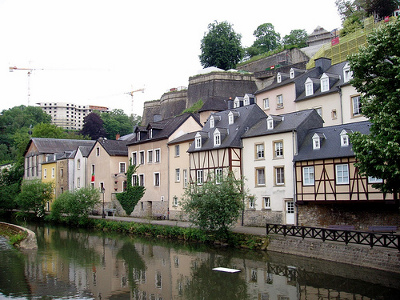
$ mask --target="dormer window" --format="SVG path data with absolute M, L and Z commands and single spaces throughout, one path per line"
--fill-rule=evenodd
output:
M 139 141 L 140 141 L 140 132 L 137 132 L 136 135 L 136 140 Z
M 211 116 L 210 119 L 210 128 L 214 128 L 215 127 L 215 123 L 214 116 Z
M 234 121 L 235 115 L 231 110 L 228 115 L 228 121 L 229 125 L 234 124 Z
M 313 140 L 313 149 L 316 150 L 320 149 L 321 145 L 321 139 L 324 137 L 323 134 L 321 134 L 315 133 L 312 138 Z
M 278 73 L 277 76 L 277 83 L 281 83 L 282 82 L 282 78 L 281 73 Z
M 247 95 L 247 97 L 245 96 L 243 100 L 243 105 L 245 106 L 250 105 L 250 99 Z
M 200 149 L 202 147 L 202 143 L 201 134 L 198 132 L 195 137 L 195 149 Z
M 324 73 L 321 77 L 321 92 L 325 92 L 329 91 L 329 77 Z
M 343 68 L 343 81 L 346 82 L 350 81 L 352 78 L 353 73 L 350 69 L 350 64 L 348 63 L 347 62 Z
M 306 96 L 314 95 L 313 94 L 313 81 L 309 78 L 308 77 L 305 83 L 305 90 Z
M 341 142 L 341 146 L 344 147 L 350 146 L 349 145 L 349 138 L 346 130 L 342 130 L 340 134 Z
M 267 119 L 267 128 L 268 130 L 272 130 L 274 128 L 274 124 L 273 119 L 270 115 Z
M 217 128 L 214 132 L 214 146 L 220 146 L 221 144 L 221 135 L 219 130 Z
M 153 129 L 151 128 L 149 132 L 149 137 L 150 139 L 153 138 Z
M 234 101 L 234 108 L 236 108 L 240 107 L 240 100 L 237 96 Z
M 290 71 L 290 76 L 289 74 L 291 80 L 292 79 L 295 77 L 295 73 L 293 68 L 291 68 Z

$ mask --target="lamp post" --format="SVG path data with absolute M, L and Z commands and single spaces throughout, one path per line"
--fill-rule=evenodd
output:
M 105 218 L 105 211 L 104 206 L 105 202 L 104 204 L 105 200 L 105 189 L 103 186 L 101 189 L 101 192 L 103 195 L 102 211 L 102 218 Z

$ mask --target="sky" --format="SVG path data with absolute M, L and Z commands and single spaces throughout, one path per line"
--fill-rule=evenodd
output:
M 185 1 L 177 0 L 140 1 L 136 0 L 0 0 L 0 111 L 21 105 L 35 105 L 40 102 L 65 102 L 80 105 L 95 105 L 106 106 L 112 109 L 123 109 L 126 114 L 142 114 L 144 101 L 159 99 L 168 89 L 182 86 L 187 87 L 189 77 L 198 74 L 202 67 L 199 60 L 201 40 L 207 32 L 209 23 L 226 21 L 232 25 L 235 32 L 242 35 L 242 47 L 251 46 L 255 39 L 253 33 L 260 24 L 271 23 L 282 38 L 294 29 L 305 29 L 309 35 L 318 25 L 329 31 L 341 27 L 341 20 L 333 0 L 230 1 L 220 0 Z M 10 67 L 33 70 L 28 81 L 28 70 L 9 71 Z M 133 93 L 133 97 L 128 93 L 142 89 L 145 91 Z

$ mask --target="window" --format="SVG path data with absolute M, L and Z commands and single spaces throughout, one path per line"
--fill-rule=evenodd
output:
M 215 125 L 215 121 L 213 116 L 211 116 L 210 119 L 210 128 L 214 128 Z
M 316 107 L 315 109 L 320 116 L 322 117 L 322 107 Z
M 56 177 L 55 176 L 55 168 L 52 168 L 51 175 L 52 178 Z
M 79 158 L 77 161 L 77 169 L 80 170 L 81 168 L 81 161 Z
M 149 132 L 149 137 L 150 139 L 153 138 L 153 129 L 151 128 Z
M 173 199 L 173 203 L 171 204 L 175 207 L 179 206 L 178 205 L 178 197 L 174 196 Z
M 45 168 L 44 171 L 44 175 L 43 175 L 46 180 L 47 176 L 47 168 Z
M 350 66 L 347 62 L 343 69 L 343 78 L 344 82 L 347 82 L 351 80 L 349 79 L 352 79 L 353 72 L 350 70 Z
M 188 181 L 187 174 L 187 169 L 183 169 L 183 185 L 186 189 Z
M 303 185 L 314 185 L 314 166 L 310 166 L 308 167 L 303 167 Z
M 221 137 L 220 133 L 218 129 L 217 128 L 214 132 L 214 146 L 220 146 L 221 144 Z
M 139 184 L 140 186 L 144 186 L 145 185 L 144 178 L 144 174 L 139 174 Z
M 140 164 L 143 164 L 141 165 L 145 164 L 145 155 L 144 151 L 140 151 L 139 153 L 140 159 Z
M 198 185 L 202 185 L 203 183 L 203 170 L 197 170 L 197 175 L 196 173 L 197 177 L 197 183 Z
M 160 186 L 160 173 L 156 172 L 158 173 L 154 173 L 154 186 Z
M 335 166 L 336 170 L 336 183 L 339 184 L 348 184 L 349 182 L 349 169 L 348 164 L 339 164 Z
M 228 117 L 228 122 L 230 125 L 234 123 L 234 114 L 231 112 L 229 112 Z
M 265 185 L 265 169 L 263 168 L 260 168 L 256 169 L 256 185 L 258 186 L 262 185 Z
M 126 171 L 126 163 L 124 162 L 122 163 L 120 163 L 119 166 L 119 172 L 121 173 L 125 173 Z
M 269 98 L 264 98 L 263 101 L 263 105 L 264 109 L 269 109 L 270 108 L 269 103 Z
M 175 145 L 175 156 L 178 157 L 180 156 L 180 145 Z
M 381 178 L 371 177 L 373 176 L 368 176 L 368 183 L 373 183 L 371 184 L 376 183 L 383 183 L 383 180 Z
M 248 199 L 249 209 L 254 209 L 255 207 L 255 198 L 254 196 L 250 196 Z
M 274 127 L 274 122 L 272 117 L 270 115 L 267 119 L 267 128 L 268 130 L 272 130 Z
M 342 147 L 346 147 L 349 146 L 349 138 L 347 133 L 346 130 L 342 130 L 342 132 L 340 134 L 341 141 L 341 145 Z
M 98 146 L 96 149 L 96 156 L 100 156 L 100 149 Z
M 290 79 L 293 79 L 295 76 L 295 72 L 293 68 L 291 68 L 290 71 Z
M 283 95 L 281 94 L 282 95 L 277 95 L 277 108 L 283 108 Z
M 284 185 L 285 181 L 284 183 L 284 167 L 275 167 L 275 181 L 276 185 Z
M 158 163 L 160 162 L 160 149 L 156 149 L 155 152 L 155 162 Z
M 223 176 L 223 172 L 222 168 L 218 168 L 216 169 L 215 170 L 215 178 L 216 184 L 220 184 L 222 181 Z
M 180 169 L 178 168 L 176 169 L 175 170 L 175 180 L 176 182 L 180 182 Z
M 63 168 L 61 168 L 60 171 L 60 178 L 63 178 L 64 172 L 63 173 Z
M 138 180 L 138 176 L 136 175 L 132 175 L 132 186 L 137 186 L 139 184 Z
M 277 83 L 281 83 L 282 79 L 281 73 L 278 73 L 277 76 Z
M 77 188 L 80 188 L 81 187 L 80 178 L 79 176 L 77 179 Z
M 196 149 L 200 149 L 202 145 L 202 142 L 200 133 L 197 133 L 195 137 L 195 147 Z
M 355 97 L 351 97 L 352 105 L 352 112 L 353 116 L 359 116 L 361 113 L 361 107 L 360 96 L 353 96 Z
M 148 153 L 147 158 L 148 156 L 148 163 L 152 163 L 153 161 L 153 150 L 148 150 L 147 153 Z
M 137 152 L 133 152 L 132 155 L 132 163 L 133 165 L 137 165 Z
M 264 157 L 264 144 L 257 144 L 256 147 L 256 159 L 263 159 Z
M 315 133 L 312 138 L 313 140 L 313 149 L 315 150 L 320 149 L 320 136 L 316 133 Z
M 283 156 L 283 142 L 281 141 L 276 141 L 278 142 L 274 142 L 274 158 L 282 158 Z
M 308 78 L 305 83 L 305 92 L 306 96 L 314 95 L 313 94 L 313 81 L 309 78 Z
M 271 204 L 270 197 L 265 196 L 264 195 L 263 200 L 264 209 L 271 209 Z
M 320 82 L 321 80 L 321 92 L 324 92 L 329 91 L 329 77 L 324 73 L 322 76 Z

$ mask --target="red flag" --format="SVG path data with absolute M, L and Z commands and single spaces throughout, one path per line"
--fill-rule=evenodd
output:
M 91 182 L 94 182 L 95 180 L 95 176 L 93 172 L 91 179 Z
M 333 46 L 339 44 L 339 37 L 336 37 L 332 39 L 331 42 L 331 46 Z

